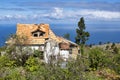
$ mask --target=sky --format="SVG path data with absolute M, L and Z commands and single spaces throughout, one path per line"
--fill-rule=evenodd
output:
M 90 31 L 120 31 L 120 0 L 0 0 L 0 24 L 8 24 L 27 23 L 39 23 L 58 24 L 71 24 L 71 26 L 62 26 L 64 27 L 59 26 L 57 27 L 68 29 L 74 29 L 78 22 L 81 17 L 84 17 L 87 28 Z

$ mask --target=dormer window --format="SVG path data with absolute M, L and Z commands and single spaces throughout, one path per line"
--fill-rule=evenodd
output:
M 37 31 L 32 32 L 32 36 L 35 37 L 43 37 L 45 34 L 45 32 L 39 30 L 35 30 Z
M 38 34 L 37 33 L 33 33 L 34 38 L 35 37 L 38 37 Z

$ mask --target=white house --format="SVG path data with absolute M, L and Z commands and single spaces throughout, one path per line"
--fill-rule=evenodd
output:
M 26 36 L 27 38 L 24 42 L 23 44 L 26 46 L 28 46 L 32 48 L 33 49 L 34 49 L 38 50 L 43 51 L 44 57 L 44 59 L 48 60 L 46 59 L 47 55 L 54 54 L 54 55 L 58 55 L 58 54 L 63 57 L 64 60 L 66 60 L 70 57 L 68 56 L 76 57 L 78 53 L 78 45 L 75 43 L 71 41 L 65 39 L 61 37 L 55 35 L 51 29 L 50 30 L 49 24 L 17 24 L 17 28 L 16 35 L 21 36 Z M 8 44 L 12 42 L 14 41 L 11 39 L 5 42 Z

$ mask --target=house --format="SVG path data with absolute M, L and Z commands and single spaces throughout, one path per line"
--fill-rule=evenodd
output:
M 46 42 L 52 40 L 54 43 L 55 41 L 58 46 L 60 55 L 61 55 L 66 58 L 70 57 L 68 56 L 76 57 L 76 56 L 78 53 L 78 45 L 75 43 L 71 41 L 55 35 L 51 29 L 50 30 L 49 24 L 45 24 L 41 23 L 43 24 L 17 24 L 17 28 L 16 35 L 22 36 L 26 36 L 27 38 L 24 44 L 26 46 L 28 46 L 32 48 L 32 49 L 39 50 L 45 52 L 45 46 Z M 7 44 L 10 43 L 10 40 L 6 42 Z

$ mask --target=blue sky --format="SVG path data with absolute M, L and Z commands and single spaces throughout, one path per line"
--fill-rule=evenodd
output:
M 86 25 L 88 26 L 88 30 L 97 31 L 120 31 L 120 0 L 0 0 L 0 24 L 8 24 L 25 23 L 41 23 L 58 24 L 77 24 L 78 20 L 79 22 L 80 17 L 84 17 L 85 19 Z M 74 29 L 74 27 L 70 26 L 66 26 L 68 27 L 63 27 L 61 28 Z

